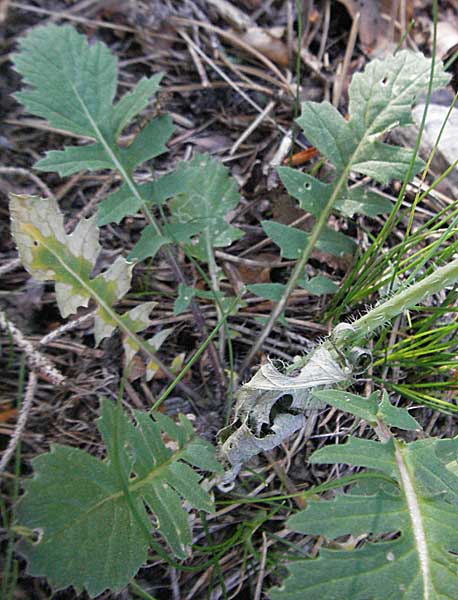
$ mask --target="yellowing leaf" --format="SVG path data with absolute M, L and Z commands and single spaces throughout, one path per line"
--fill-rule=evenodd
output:
M 98 230 L 94 217 L 80 222 L 71 235 L 66 234 L 63 223 L 63 217 L 55 200 L 23 195 L 10 195 L 11 228 L 23 265 L 34 278 L 43 281 L 54 281 L 58 306 L 63 317 L 76 312 L 81 307 L 87 307 L 91 300 L 97 306 L 94 325 L 94 333 L 97 345 L 106 337 L 110 336 L 117 327 L 130 339 L 126 344 L 128 362 L 143 345 L 135 334 L 149 326 L 148 315 L 155 303 L 146 303 L 122 315 L 118 314 L 112 307 L 117 302 L 124 297 L 130 287 L 133 264 L 119 256 L 104 273 L 91 277 L 97 259 L 101 250 L 98 240 Z

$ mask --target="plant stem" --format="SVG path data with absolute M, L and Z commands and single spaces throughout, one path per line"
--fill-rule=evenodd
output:
M 129 584 L 129 585 L 132 589 L 133 592 L 139 597 L 144 599 L 145 600 L 156 600 L 156 598 L 147 592 L 134 580 L 132 580 Z
M 268 320 L 260 334 L 257 340 L 245 359 L 241 367 L 241 372 L 245 371 L 250 365 L 256 354 L 270 333 L 277 319 L 285 308 L 289 297 L 296 287 L 298 279 L 300 278 L 307 263 L 318 240 L 327 224 L 330 213 L 340 193 L 341 189 L 346 183 L 348 176 L 349 166 L 342 173 L 334 188 L 332 193 L 314 225 L 307 243 L 300 258 L 296 264 L 291 274 L 280 301 L 276 304 Z
M 205 237 L 208 260 L 208 265 L 211 284 L 215 296 L 217 296 L 220 291 L 218 280 L 218 268 L 215 259 L 209 231 L 207 226 L 205 230 Z M 224 328 L 220 330 L 219 339 L 219 359 L 222 364 L 224 360 L 225 342 L 225 333 Z M 223 318 L 223 313 L 219 304 L 215 303 L 218 322 Z
M 149 209 L 147 202 L 141 194 L 133 179 L 132 173 L 125 168 L 123 164 L 118 150 L 112 146 L 105 136 L 88 110 L 78 91 L 74 85 L 74 92 L 80 103 L 83 110 L 95 133 L 95 137 L 102 145 L 113 164 L 127 186 L 140 205 L 143 213 L 148 222 L 153 226 L 157 235 L 163 235 L 162 229 L 152 213 Z M 186 279 L 179 265 L 171 248 L 166 245 L 163 252 L 171 267 L 178 282 L 186 285 Z M 214 344 L 209 347 L 209 353 L 216 373 L 219 379 L 221 384 L 224 380 L 223 371 Z M 200 331 L 202 336 L 206 336 L 205 322 L 196 302 L 191 302 L 191 308 L 196 323 Z
M 161 250 L 170 266 L 178 283 L 183 283 L 185 286 L 188 283 L 177 261 L 173 250 L 166 244 Z M 197 302 L 193 299 L 190 304 L 195 323 L 201 334 L 204 338 L 208 335 L 204 319 Z M 218 378 L 220 384 L 222 385 L 224 381 L 223 369 L 215 347 L 212 341 L 209 345 L 209 355 L 213 365 L 213 368 Z M 133 186 L 142 202 L 142 210 L 148 222 L 154 226 L 157 235 L 163 235 L 162 229 L 148 207 L 146 202 L 140 194 L 134 183 L 132 182 Z
M 375 307 L 362 317 L 353 322 L 350 327 L 335 333 L 334 342 L 339 346 L 344 346 L 351 340 L 352 342 L 370 335 L 381 326 L 408 309 L 422 302 L 425 297 L 441 291 L 448 286 L 454 285 L 458 280 L 458 257 L 446 265 L 438 268 L 431 274 L 420 281 L 399 292 L 389 299 Z
M 151 411 L 157 410 L 159 406 L 168 396 L 175 386 L 179 383 L 186 373 L 199 358 L 224 324 L 229 316 L 237 305 L 243 292 L 242 290 L 235 299 L 224 316 L 222 318 L 216 325 L 211 333 L 199 349 L 177 376 L 166 389 L 152 407 Z

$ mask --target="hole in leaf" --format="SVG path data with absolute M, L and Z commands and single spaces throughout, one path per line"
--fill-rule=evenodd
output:
M 35 529 L 34 529 L 31 536 L 30 537 L 30 542 L 35 545 L 37 545 L 42 541 L 43 535 L 44 534 L 43 529 L 37 528 Z
M 266 436 L 274 433 L 270 426 L 270 424 L 264 423 L 261 427 L 259 435 L 260 439 L 261 438 L 267 437 Z
M 387 84 L 388 78 L 389 77 L 385 76 L 384 77 L 381 81 L 381 85 L 384 86 L 388 85 Z
M 306 182 L 304 185 L 304 189 L 308 191 L 310 191 L 312 187 L 311 183 L 310 182 Z
M 235 486 L 235 482 L 233 481 L 229 482 L 222 482 L 218 484 L 218 487 L 220 491 L 224 493 L 228 493 L 232 491 L 233 490 Z

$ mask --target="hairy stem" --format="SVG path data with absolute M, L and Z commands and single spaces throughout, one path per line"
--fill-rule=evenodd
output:
M 370 335 L 377 329 L 403 312 L 422 302 L 426 296 L 442 291 L 445 287 L 453 285 L 458 281 L 458 257 L 448 264 L 438 268 L 432 273 L 416 283 L 397 293 L 389 299 L 375 307 L 362 317 L 353 322 L 350 327 L 334 332 L 334 342 L 339 346 L 345 346 L 349 341 L 354 342 Z

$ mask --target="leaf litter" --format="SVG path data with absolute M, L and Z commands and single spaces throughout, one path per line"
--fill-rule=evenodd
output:
M 70 427 L 68 434 L 50 430 L 50 436 L 68 444 L 74 444 L 74 437 L 84 435 L 94 449 L 97 438 L 92 424 L 94 412 L 98 401 L 93 391 L 98 386 L 105 391 L 117 389 L 117 377 L 112 377 L 117 358 L 116 337 L 111 343 L 107 340 L 101 345 L 105 350 L 103 370 L 89 358 L 82 358 L 79 365 L 75 364 L 74 357 L 84 355 L 78 353 L 78 343 L 82 341 L 81 348 L 87 345 L 87 335 L 84 329 L 76 329 L 74 333 L 65 338 L 65 342 L 75 341 L 75 347 L 54 346 L 49 350 L 55 355 L 59 355 L 62 362 L 68 365 L 67 372 L 79 382 L 78 392 L 61 392 L 51 401 L 48 391 L 41 386 L 40 395 L 44 408 L 49 414 L 54 415 L 59 423 Z M 176 51 L 174 62 L 166 59 L 166 70 L 171 74 L 166 86 L 184 87 L 189 86 L 190 90 L 170 91 L 173 95 L 172 104 L 164 103 L 165 112 L 172 110 L 187 117 L 190 123 L 179 127 L 177 135 L 190 136 L 186 139 L 192 139 L 192 132 L 204 124 L 206 120 L 216 119 L 213 124 L 207 127 L 207 131 L 217 134 L 224 132 L 231 136 L 238 130 L 243 129 L 245 120 L 238 120 L 240 113 L 240 101 L 237 91 L 232 92 L 217 86 L 206 89 L 203 83 L 196 92 L 191 86 L 196 86 L 196 66 L 189 56 L 187 49 Z M 229 163 L 235 171 L 245 172 L 245 178 L 248 183 L 243 197 L 254 205 L 235 220 L 250 228 L 246 246 L 238 242 L 235 247 L 235 255 L 246 250 L 257 241 L 262 240 L 262 231 L 257 224 L 269 214 L 264 202 L 265 195 L 256 165 L 257 160 L 269 161 L 269 153 L 278 142 L 279 134 L 265 124 L 248 142 L 243 149 L 248 154 Z M 310 335 L 304 335 L 304 323 L 308 320 L 313 321 L 317 313 L 321 312 L 321 306 L 317 298 L 307 297 L 305 304 L 298 308 L 290 307 L 289 319 L 299 321 L 298 325 L 291 324 L 293 337 L 287 338 L 279 332 L 268 342 L 271 358 L 282 357 L 282 352 L 287 352 L 291 358 L 296 354 L 303 352 L 304 342 L 308 342 Z M 75 212 L 82 208 L 82 203 L 89 199 L 93 190 L 100 184 L 100 179 L 85 175 L 85 182 L 81 192 L 76 193 L 76 184 L 69 188 L 68 197 L 64 200 Z M 160 328 L 172 318 L 173 304 L 168 294 L 161 296 L 160 305 L 153 314 L 153 328 Z M 170 353 L 170 357 L 181 348 L 180 341 L 188 337 L 188 344 L 194 347 L 196 343 L 194 336 L 187 333 L 188 327 L 183 327 L 183 321 L 174 321 L 180 325 L 177 332 L 162 351 Z M 40 448 L 40 453 L 49 442 L 44 442 L 36 433 L 40 428 L 40 414 L 36 411 L 30 422 L 30 434 L 25 439 L 26 448 Z M 142 291 L 140 283 L 143 277 L 149 276 L 153 286 L 157 285 L 156 273 L 163 275 L 168 269 L 162 263 L 153 267 L 150 273 L 143 267 L 137 267 L 134 277 L 134 283 L 139 286 L 137 290 Z M 114 227 L 111 231 L 102 233 L 102 240 L 105 248 L 115 251 L 125 238 L 119 228 Z M 159 171 L 166 172 L 181 151 L 179 145 L 173 145 L 171 154 L 158 159 L 155 164 Z M 262 68 L 254 76 L 261 93 L 271 93 L 271 83 L 266 84 L 267 77 L 276 77 Z M 278 103 L 275 109 L 277 118 L 284 121 L 290 118 L 292 103 L 286 96 L 283 103 Z M 237 573 L 243 582 L 247 580 L 235 555 L 234 567 L 225 571 L 229 588 L 233 590 L 235 586 L 231 583 L 230 574 Z M 321 86 L 317 81 L 310 81 L 307 88 L 310 99 L 320 100 Z M 35 154 L 43 154 L 41 146 L 49 148 L 57 145 L 38 139 L 35 134 L 31 141 Z M 127 66 L 125 83 L 130 87 L 130 81 L 137 81 L 142 70 L 134 71 Z M 8 135 L 23 134 L 25 129 L 25 122 L 9 126 Z M 325 475 L 312 469 L 307 477 L 313 478 L 315 482 L 325 479 Z M 143 27 L 141 35 L 150 41 L 158 34 Z M 9 164 L 16 164 L 17 156 L 6 149 L 4 153 Z M 18 279 L 11 279 L 9 275 L 4 286 L 10 290 L 16 288 Z M 138 223 L 134 220 L 129 226 L 131 235 L 138 235 Z M 30 183 L 26 180 L 20 180 L 25 193 L 33 192 Z M 11 246 L 2 247 L 3 254 L 7 259 L 13 256 Z M 41 323 L 37 329 L 40 334 L 44 333 L 42 325 L 47 318 L 46 314 L 40 313 Z M 109 39 L 119 46 L 119 39 L 129 35 L 117 32 L 118 41 L 114 35 Z M 256 330 L 252 321 L 250 325 L 252 330 L 248 336 L 248 342 L 254 338 Z M 330 423 L 338 434 L 341 425 L 332 420 Z M 202 429 L 209 429 L 205 422 L 205 411 L 201 408 L 199 412 L 204 415 Z M 209 42 L 203 33 L 199 40 L 204 46 Z M 245 351 L 244 340 L 236 347 L 237 351 Z M 288 472 L 296 483 L 295 466 Z M 247 106 L 245 113 L 251 120 L 255 117 Z M 260 22 L 269 21 L 269 16 L 264 14 L 259 17 Z M 114 12 L 113 23 L 119 22 L 120 13 Z M 159 286 L 154 289 L 160 293 L 171 291 Z M 279 13 L 274 11 L 270 18 L 273 22 Z M 318 423 L 316 432 L 326 433 Z M 197 589 L 195 597 L 204 592 L 202 587 Z M 128 402 L 135 403 L 135 396 L 129 396 Z M 139 3 L 135 14 L 139 15 L 142 10 Z M 340 365 L 340 359 L 334 356 L 335 365 Z M 270 413 L 267 417 L 267 427 L 271 424 Z M 132 52 L 127 51 L 127 57 L 132 59 Z M 277 79 L 273 85 L 281 89 Z M 328 272 L 330 267 L 325 265 L 323 271 Z M 214 322 L 212 315 L 209 315 L 209 323 Z M 266 368 L 267 375 L 270 379 L 270 368 Z M 261 541 L 255 537 L 255 542 L 258 546 Z M 267 394 L 276 393 L 272 390 L 266 390 Z M 8 394 L 13 397 L 11 385 Z M 179 583 L 185 589 L 183 579 Z M 57 180 L 45 177 L 51 182 Z M 23 587 L 25 579 L 19 584 Z M 229 113 L 232 120 L 226 118 Z M 18 375 L 14 369 L 14 378 Z M 315 444 L 321 444 L 318 438 Z M 225 23 L 218 22 L 219 27 Z M 342 44 L 338 50 L 343 51 Z M 97 13 L 91 13 L 97 18 Z M 150 43 L 150 48 L 156 45 Z M 243 319 L 248 318 L 242 314 Z

